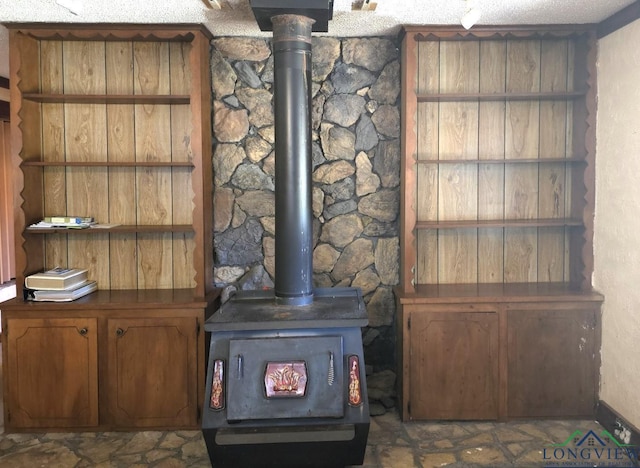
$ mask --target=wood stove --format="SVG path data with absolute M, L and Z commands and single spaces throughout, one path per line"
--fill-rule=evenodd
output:
M 231 298 L 205 324 L 205 330 L 211 334 L 202 429 L 212 466 L 336 467 L 362 464 L 369 430 L 369 416 L 361 330 L 368 322 L 363 299 L 358 288 L 312 288 L 312 277 L 311 104 L 311 32 L 325 29 L 332 14 L 332 0 L 250 0 L 261 30 L 273 28 L 274 71 L 275 161 L 276 274 L 274 291 L 241 291 Z
M 245 291 L 237 294 L 206 322 L 205 329 L 211 331 L 203 431 L 212 466 L 259 466 L 323 467 L 357 465 L 362 464 L 369 430 L 369 414 L 360 328 L 367 324 L 367 314 L 359 290 L 354 288 L 327 288 L 315 290 L 313 304 L 295 307 L 277 304 L 272 291 Z

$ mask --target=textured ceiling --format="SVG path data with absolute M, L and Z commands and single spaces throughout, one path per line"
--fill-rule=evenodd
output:
M 482 13 L 477 24 L 550 24 L 565 23 L 569 24 L 598 23 L 636 0 L 377 0 L 376 11 L 351 11 L 352 0 L 334 0 L 334 18 L 330 21 L 328 35 L 342 37 L 351 36 L 396 35 L 401 24 L 458 24 L 467 7 L 467 1 L 473 1 Z M 206 25 L 214 35 L 257 36 L 266 34 L 260 32 L 253 17 L 248 0 L 225 0 L 231 8 L 226 10 L 208 9 L 201 0 L 164 0 L 160 1 L 144 0 L 67 0 L 79 5 L 80 9 L 77 16 L 53 0 L 0 0 L 0 22 L 59 22 L 108 23 L 123 22 L 146 23 L 201 23 Z M 0 26 L 0 76 L 8 77 L 7 34 L 6 28 Z

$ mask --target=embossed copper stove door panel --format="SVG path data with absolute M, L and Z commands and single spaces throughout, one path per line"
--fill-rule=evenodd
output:
M 339 418 L 344 416 L 344 382 L 342 340 L 341 336 L 233 339 L 229 343 L 229 357 L 227 419 L 233 421 L 265 419 L 302 418 Z M 271 388 L 267 389 L 270 374 L 287 374 L 291 372 L 298 374 L 294 380 L 299 381 L 306 377 L 304 395 L 292 390 L 290 395 L 283 393 L 274 395 Z

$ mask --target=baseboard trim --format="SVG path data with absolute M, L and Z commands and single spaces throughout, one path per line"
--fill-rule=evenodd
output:
M 599 401 L 596 413 L 596 419 L 609 433 L 615 436 L 620 443 L 626 443 L 635 446 L 637 451 L 640 451 L 640 430 L 631 424 L 603 401 Z M 617 428 L 616 421 L 620 421 L 631 433 L 629 442 L 622 441 L 616 432 Z M 640 460 L 634 460 L 634 465 L 640 468 Z

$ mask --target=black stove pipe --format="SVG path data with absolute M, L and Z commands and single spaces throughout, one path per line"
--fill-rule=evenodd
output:
M 313 301 L 313 271 L 312 206 L 311 107 L 311 33 L 314 20 L 305 16 L 290 14 L 272 16 L 273 32 L 274 78 L 275 149 L 275 213 L 276 223 L 275 246 L 275 291 L 276 303 L 291 305 L 307 305 Z

